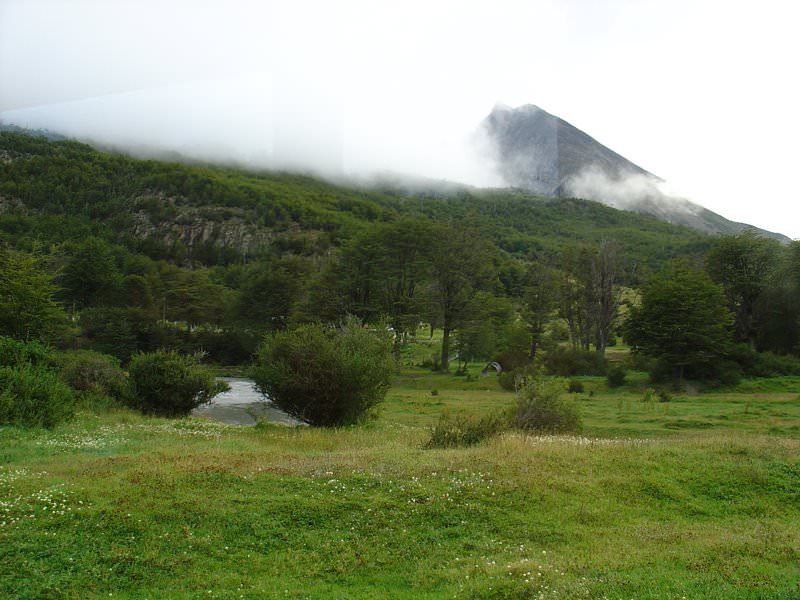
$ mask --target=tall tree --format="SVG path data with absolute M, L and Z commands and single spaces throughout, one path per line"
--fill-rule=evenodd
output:
M 729 349 L 732 341 L 731 328 L 734 320 L 726 305 L 726 299 L 721 287 L 717 285 L 704 273 L 693 269 L 685 262 L 674 262 L 660 274 L 654 277 L 642 292 L 640 305 L 631 307 L 625 326 L 627 340 L 634 351 L 659 360 L 671 370 L 676 384 L 682 380 L 687 367 L 701 369 L 721 360 Z
M 619 303 L 619 296 L 616 283 L 618 256 L 618 246 L 615 242 L 604 240 L 599 245 L 593 254 L 591 262 L 592 270 L 592 294 L 594 302 L 593 311 L 593 321 L 595 336 L 595 346 L 598 353 L 603 354 L 612 334 L 613 325 L 618 313 Z
M 476 291 L 489 288 L 494 274 L 492 266 L 495 251 L 493 246 L 482 238 L 475 230 L 459 225 L 437 225 L 432 228 L 429 250 L 430 254 L 432 283 L 430 290 L 434 308 L 441 319 L 441 325 L 443 332 L 441 356 L 441 369 L 446 372 L 449 368 L 450 346 L 450 336 L 453 330 L 461 326 L 469 313 L 471 300 Z
M 63 288 L 61 294 L 67 305 L 74 304 L 78 309 L 86 307 L 111 303 L 115 300 L 115 296 L 120 287 L 122 280 L 111 245 L 101 239 L 89 237 L 74 247 L 70 253 L 60 278 L 60 282 Z
M 16 251 L 0 245 L 0 335 L 5 335 L 19 339 L 48 339 L 64 328 L 67 321 L 65 314 L 55 299 L 57 289 L 50 274 L 46 271 L 42 258 L 36 255 Z
M 562 273 L 560 287 L 560 315 L 567 323 L 574 346 L 588 350 L 593 343 L 597 352 L 603 354 L 612 334 L 613 324 L 616 318 L 619 304 L 618 288 L 616 284 L 618 247 L 615 242 L 603 240 L 596 247 L 588 246 L 581 246 L 565 253 L 562 259 Z
M 754 347 L 765 316 L 761 304 L 764 292 L 771 284 L 783 250 L 778 242 L 761 237 L 751 230 L 738 235 L 722 237 L 706 256 L 706 270 L 714 281 L 723 286 L 730 310 L 734 314 L 736 339 L 745 342 Z
M 558 303 L 558 280 L 556 272 L 546 262 L 542 257 L 534 257 L 528 268 L 525 277 L 525 284 L 522 296 L 522 316 L 528 329 L 530 337 L 529 358 L 533 360 L 544 337 L 547 323 L 551 320 Z

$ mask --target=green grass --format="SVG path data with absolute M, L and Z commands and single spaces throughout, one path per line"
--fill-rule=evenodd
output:
M 797 598 L 800 591 L 800 403 L 791 380 L 761 381 L 759 393 L 732 390 L 704 395 L 678 395 L 669 403 L 644 403 L 638 382 L 609 392 L 603 378 L 583 378 L 587 392 L 576 396 L 584 415 L 584 434 L 574 437 L 504 436 L 467 449 L 422 450 L 428 429 L 444 409 L 485 415 L 512 404 L 514 394 L 500 389 L 493 377 L 470 379 L 405 367 L 374 422 L 341 430 L 288 429 L 275 426 L 236 428 L 195 420 L 148 419 L 123 411 L 81 415 L 73 422 L 50 431 L 0 428 L 0 597 L 19 598 L 321 598 Z

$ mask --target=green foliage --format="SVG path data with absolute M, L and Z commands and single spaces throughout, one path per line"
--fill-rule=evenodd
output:
M 160 350 L 150 353 L 139 353 L 132 358 L 129 367 L 129 404 L 144 413 L 168 416 L 186 416 L 195 408 L 207 402 L 217 394 L 227 390 L 228 386 L 224 382 L 216 381 L 210 371 L 200 363 L 196 356 L 183 354 L 170 350 Z
M 542 360 L 547 373 L 551 375 L 566 377 L 577 375 L 604 375 L 607 368 L 607 361 L 601 354 L 579 348 L 559 346 L 548 352 Z
M 533 363 L 528 363 L 514 369 L 507 371 L 502 371 L 498 376 L 498 384 L 504 389 L 511 391 L 515 391 L 528 379 L 539 375 L 541 371 L 540 367 Z
M 473 417 L 461 414 L 451 415 L 448 411 L 443 411 L 437 423 L 430 430 L 430 435 L 424 447 L 428 449 L 439 448 L 450 448 L 463 447 L 475 445 L 489 438 L 496 436 L 509 428 L 508 417 L 496 414 L 480 417 Z
M 51 364 L 53 360 L 53 353 L 51 349 L 40 342 L 33 340 L 25 342 L 4 336 L 0 336 L 0 366 L 15 367 L 24 364 L 30 364 L 36 366 L 47 366 Z
M 567 387 L 565 381 L 560 379 L 551 379 L 533 378 L 526 381 L 517 391 L 517 402 L 511 414 L 511 421 L 514 427 L 522 430 L 546 433 L 556 433 L 577 432 L 581 430 L 581 418 L 576 404 L 565 393 Z
M 352 424 L 360 420 L 383 399 L 389 386 L 394 367 L 391 340 L 386 330 L 371 331 L 361 325 L 357 319 L 351 317 L 340 327 L 328 327 L 318 324 L 303 325 L 291 330 L 280 331 L 267 335 L 258 351 L 252 375 L 259 390 L 277 406 L 292 416 L 314 426 L 335 426 Z
M 731 327 L 733 320 L 721 288 L 713 283 L 704 273 L 691 269 L 687 263 L 677 262 L 652 279 L 642 293 L 640 306 L 631 306 L 626 324 L 626 337 L 634 352 L 640 352 L 659 361 L 661 367 L 672 371 L 672 377 L 677 383 L 686 375 L 702 378 L 715 378 L 715 372 L 724 373 L 725 367 L 721 364 L 731 347 L 732 341 Z
M 608 369 L 607 376 L 607 383 L 610 388 L 617 388 L 622 386 L 625 382 L 627 375 L 626 370 L 621 366 L 617 365 Z
M 104 240 L 94 237 L 89 238 L 73 244 L 59 280 L 62 290 L 60 295 L 68 306 L 73 304 L 78 308 L 114 303 L 122 281 L 116 262 L 112 246 Z
M 55 365 L 62 380 L 74 390 L 84 393 L 91 393 L 121 399 L 125 393 L 126 380 L 117 358 L 97 352 L 85 350 L 79 350 L 59 353 L 55 358 Z
M 41 257 L 7 248 L 0 244 L 0 334 L 20 339 L 51 339 L 66 327 L 66 315 L 54 299 L 56 288 L 45 268 Z
M 754 231 L 747 231 L 738 235 L 722 237 L 706 255 L 706 270 L 714 281 L 722 286 L 730 309 L 734 317 L 734 330 L 737 340 L 754 344 L 765 318 L 762 296 L 771 283 L 783 254 L 783 249 L 779 242 L 758 236 Z
M 583 393 L 585 390 L 583 382 L 576 380 L 569 380 L 567 392 L 571 393 Z
M 72 391 L 62 382 L 54 371 L 45 367 L 26 363 L 14 367 L 0 366 L 0 423 L 28 427 L 45 427 L 50 428 L 73 417 L 75 400 Z

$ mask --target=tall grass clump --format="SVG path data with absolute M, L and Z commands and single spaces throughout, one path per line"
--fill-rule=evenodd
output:
M 215 379 L 208 369 L 200 363 L 196 356 L 183 354 L 170 350 L 160 350 L 150 353 L 139 353 L 132 358 L 129 367 L 129 376 L 128 403 L 143 413 L 165 416 L 186 416 L 195 408 L 207 402 L 217 394 L 229 389 L 228 385 Z
M 437 448 L 451 448 L 475 445 L 508 429 L 509 423 L 505 415 L 490 415 L 480 418 L 463 415 L 451 415 L 446 411 L 440 415 L 439 421 L 430 430 L 430 437 L 424 447 L 428 449 Z
M 315 426 L 336 426 L 352 424 L 364 418 L 384 397 L 389 387 L 394 367 L 391 338 L 385 330 L 369 331 L 357 319 L 351 318 L 338 328 L 316 324 L 302 325 L 294 329 L 275 332 L 267 336 L 257 352 L 256 361 L 251 373 L 258 389 L 278 407 L 293 417 Z
M 578 432 L 581 428 L 581 419 L 577 404 L 567 396 L 567 383 L 562 379 L 551 379 L 533 378 L 528 380 L 517 390 L 517 402 L 511 413 L 511 424 L 518 429 L 546 433 L 555 433 Z
M 48 368 L 29 363 L 25 363 L 14 367 L 0 366 L 0 423 L 28 427 L 43 427 L 50 428 L 71 418 L 74 413 L 75 398 L 69 387 L 61 381 L 56 373 Z

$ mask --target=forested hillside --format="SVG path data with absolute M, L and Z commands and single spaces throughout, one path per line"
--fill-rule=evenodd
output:
M 0 230 L 5 239 L 28 246 L 35 240 L 58 243 L 94 234 L 154 258 L 208 265 L 236 263 L 276 249 L 304 255 L 322 255 L 377 222 L 394 220 L 401 216 L 417 216 L 441 222 L 466 219 L 506 253 L 525 259 L 531 251 L 559 251 L 571 243 L 613 239 L 621 244 L 631 264 L 656 266 L 673 257 L 695 253 L 709 246 L 711 239 L 686 229 L 582 200 L 554 200 L 522 192 L 452 187 L 441 193 L 433 183 L 429 191 L 409 194 L 387 185 L 380 187 L 346 187 L 299 175 L 246 172 L 232 169 L 143 160 L 99 152 L 84 144 L 2 132 L 0 136 L 0 192 L 2 196 Z
M 0 247 L 7 272 L 48 274 L 53 296 L 64 316 L 61 327 L 25 325 L 60 344 L 103 351 L 126 360 L 137 351 L 169 347 L 191 352 L 203 350 L 220 363 L 247 363 L 263 333 L 308 321 L 336 322 L 351 314 L 369 323 L 385 322 L 395 331 L 397 344 L 414 335 L 421 321 L 443 331 L 442 345 L 433 365 L 446 370 L 449 362 L 501 358 L 509 368 L 533 359 L 539 349 L 570 342 L 575 348 L 603 350 L 623 334 L 619 308 L 637 299 L 634 291 L 676 258 L 707 272 L 728 292 L 728 309 L 736 315 L 737 341 L 786 354 L 797 350 L 798 325 L 792 302 L 797 287 L 787 287 L 796 251 L 748 234 L 731 239 L 733 251 L 719 250 L 721 240 L 644 216 L 577 199 L 551 199 L 513 190 L 485 190 L 433 183 L 405 192 L 401 184 L 342 185 L 294 174 L 250 172 L 229 168 L 138 159 L 98 151 L 85 144 L 8 132 L 0 134 Z M 730 252 L 763 259 L 758 281 L 741 283 L 730 279 Z M 13 324 L 14 307 L 7 307 L 7 320 Z M 720 347 L 713 355 L 731 355 Z

